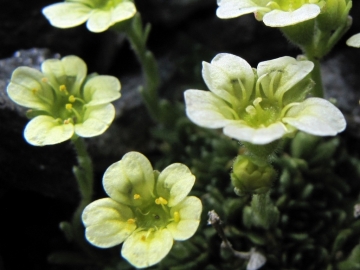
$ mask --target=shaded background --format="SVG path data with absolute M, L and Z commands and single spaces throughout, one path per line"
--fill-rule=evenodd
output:
M 58 227 L 59 222 L 70 219 L 78 198 L 75 182 L 71 172 L 75 160 L 72 147 L 69 143 L 46 147 L 32 147 L 23 140 L 22 133 L 27 121 L 24 115 L 24 110 L 9 102 L 4 91 L 13 69 L 19 64 L 39 65 L 40 60 L 50 57 L 60 57 L 73 54 L 83 58 L 88 65 L 89 72 L 118 76 L 122 84 L 122 98 L 116 102 L 117 116 L 115 122 L 103 136 L 89 140 L 89 150 L 94 160 L 96 180 L 96 198 L 105 196 L 101 186 L 101 176 L 108 166 L 122 157 L 126 152 L 134 150 L 156 156 L 158 144 L 150 140 L 149 130 L 153 124 L 142 104 L 136 88 L 142 83 L 140 67 L 124 36 L 110 32 L 95 34 L 88 31 L 84 25 L 70 29 L 54 29 L 41 14 L 41 9 L 55 1 L 41 0 L 34 1 L 12 0 L 3 0 L 0 12 L 0 77 L 0 132 L 2 139 L 0 143 L 0 207 L 2 214 L 0 225 L 0 269 L 66 269 L 62 266 L 50 266 L 46 260 L 51 251 L 69 247 Z M 287 42 L 279 30 L 266 27 L 249 15 L 229 20 L 221 20 L 215 16 L 216 0 L 137 0 L 136 4 L 145 21 L 153 24 L 148 45 L 158 59 L 162 78 L 161 95 L 173 101 L 182 101 L 182 92 L 189 88 L 206 89 L 201 77 L 201 61 L 210 61 L 217 53 L 224 52 L 236 54 L 242 57 L 255 67 L 259 62 L 286 55 L 294 57 L 301 52 Z M 334 97 L 346 115 L 349 125 L 346 135 L 354 139 L 355 149 L 359 149 L 358 143 L 360 116 L 358 106 L 360 94 L 360 50 L 347 47 L 344 41 L 351 35 L 360 32 L 360 21 L 356 18 L 360 12 L 360 1 L 353 1 L 354 25 L 331 53 L 324 59 L 323 66 L 324 83 L 329 97 Z M 11 58 L 17 50 L 27 50 L 17 54 L 17 59 Z

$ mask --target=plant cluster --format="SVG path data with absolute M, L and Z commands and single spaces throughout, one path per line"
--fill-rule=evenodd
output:
M 103 187 L 109 197 L 93 200 L 94 177 L 92 163 L 84 139 L 104 134 L 115 118 L 115 108 L 111 103 L 120 97 L 120 81 L 113 76 L 88 74 L 86 64 L 78 56 L 66 56 L 61 59 L 48 59 L 42 64 L 41 71 L 27 67 L 19 67 L 14 71 L 7 89 L 8 96 L 16 103 L 29 109 L 27 116 L 31 119 L 24 131 L 25 141 L 36 146 L 48 146 L 70 140 L 74 146 L 78 157 L 78 166 L 73 168 L 81 196 L 81 202 L 71 221 L 61 223 L 65 235 L 73 235 L 72 241 L 80 247 L 93 266 L 103 270 L 153 267 L 155 269 L 338 269 L 360 269 L 360 224 L 356 197 L 359 192 L 360 184 L 349 180 L 340 168 L 345 167 L 358 180 L 360 176 L 360 161 L 342 148 L 342 142 L 338 134 L 346 129 L 346 118 L 333 102 L 325 99 L 320 70 L 320 61 L 350 28 L 352 20 L 349 14 L 353 2 L 348 0 L 218 0 L 217 16 L 221 19 L 229 19 L 252 13 L 267 26 L 279 28 L 287 39 L 303 51 L 297 58 L 286 56 L 261 62 L 254 69 L 241 57 L 227 53 L 217 54 L 210 63 L 202 62 L 202 76 L 209 91 L 194 89 L 184 91 L 185 107 L 160 98 L 158 94 L 160 79 L 154 55 L 145 47 L 150 30 L 149 25 L 143 27 L 141 19 L 132 0 L 68 0 L 43 8 L 43 14 L 54 27 L 69 28 L 85 23 L 88 30 L 96 33 L 109 30 L 125 33 L 143 68 L 145 83 L 141 90 L 143 101 L 156 125 L 151 137 L 164 145 L 159 165 L 166 168 L 160 172 L 154 169 L 150 162 L 143 154 L 133 151 L 124 155 L 121 160 L 109 166 L 103 177 Z M 87 244 L 102 248 L 110 248 L 121 244 L 121 254 L 105 259 Z M 360 47 L 360 33 L 346 41 L 349 46 Z M 349 205 L 355 206 L 355 217 L 349 209 Z M 332 138 L 321 138 L 321 136 L 337 136 Z M 210 217 L 206 225 L 207 211 Z

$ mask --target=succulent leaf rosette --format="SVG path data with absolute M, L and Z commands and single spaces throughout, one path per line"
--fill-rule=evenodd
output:
M 87 21 L 86 26 L 92 32 L 103 32 L 116 23 L 126 20 L 134 16 L 136 12 L 136 8 L 132 0 L 66 0 L 65 2 L 53 4 L 44 8 L 43 13 L 53 26 L 60 28 L 71 28 L 82 24 Z
M 107 248 L 123 243 L 121 255 L 137 268 L 147 267 L 156 264 L 166 256 L 172 247 L 174 240 L 185 240 L 191 237 L 198 228 L 202 206 L 201 202 L 197 197 L 187 196 L 195 181 L 195 177 L 185 165 L 179 163 L 171 164 L 160 173 L 154 170 L 146 157 L 137 152 L 129 152 L 120 161 L 113 164 L 106 170 L 103 179 L 103 186 L 110 198 L 104 198 L 93 202 L 84 209 L 82 219 L 86 229 L 86 237 L 89 242 L 98 247 Z
M 325 99 L 317 98 L 304 98 L 313 85 L 309 75 L 315 65 L 309 61 L 299 61 L 287 56 L 259 63 L 257 69 L 253 69 L 244 59 L 234 55 L 222 53 L 217 55 L 210 63 L 203 62 L 202 76 L 210 91 L 196 90 L 185 90 L 186 114 L 197 125 L 209 128 L 222 128 L 225 135 L 240 141 L 261 145 L 270 143 L 298 130 L 311 134 L 321 136 L 335 135 L 345 129 L 346 123 L 343 115 L 335 106 Z
M 218 0 L 217 16 L 223 19 L 234 18 L 245 14 L 254 13 L 256 20 L 263 21 L 265 25 L 272 27 L 282 27 L 296 24 L 315 18 L 320 14 L 321 10 L 325 3 L 325 0 L 275 0 L 271 1 L 267 0 Z
M 27 125 L 24 132 L 24 136 L 28 143 L 36 146 L 51 145 L 65 141 L 76 135 L 82 137 L 91 137 L 99 135 L 105 132 L 115 117 L 115 111 L 114 106 L 110 103 L 120 97 L 120 83 L 118 79 L 112 76 L 100 75 L 91 75 L 87 76 L 87 67 L 84 61 L 76 56 L 68 56 L 61 59 L 51 59 L 44 61 L 41 67 L 41 71 L 27 67 L 19 67 L 13 72 L 11 80 L 7 88 L 7 92 L 10 98 L 16 103 L 20 105 L 31 109 L 28 115 L 33 118 Z

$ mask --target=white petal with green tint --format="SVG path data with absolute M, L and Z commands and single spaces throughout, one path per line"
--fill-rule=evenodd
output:
M 134 266 L 138 268 L 143 268 L 151 266 L 161 261 L 169 252 L 173 244 L 173 239 L 172 235 L 169 230 L 165 229 L 159 229 L 161 230 L 153 231 L 149 234 L 148 231 L 137 231 L 132 234 L 124 243 L 121 252 L 122 256 L 127 260 Z
M 49 80 L 55 90 L 59 90 L 60 85 L 64 85 L 68 88 L 67 90 L 70 94 L 77 95 L 79 94 L 80 88 L 86 76 L 87 72 L 87 67 L 84 61 L 80 58 L 76 56 L 68 56 L 61 59 L 51 59 L 47 60 L 43 63 L 41 67 L 43 72 Z
M 313 135 L 324 136 L 333 136 L 340 132 L 344 130 L 346 126 L 346 122 L 344 117 L 340 110 L 327 100 L 319 98 L 308 98 L 303 102 L 296 106 L 291 107 L 284 118 L 283 117 L 283 122 L 293 126 L 300 130 Z
M 40 110 L 50 111 L 54 97 L 54 94 L 50 86 L 40 80 L 44 79 L 44 75 L 39 71 L 35 69 L 27 67 L 19 67 L 13 72 L 12 77 L 10 83 L 7 88 L 7 92 L 9 96 L 13 101 L 22 106 L 29 108 Z
M 102 105 L 94 107 L 88 107 L 86 110 L 83 122 L 75 125 L 75 131 L 79 136 L 84 137 L 91 137 L 99 135 L 105 132 L 108 128 L 112 122 L 115 116 L 115 107 L 111 104 L 105 104 L 107 105 Z
M 285 134 L 287 133 L 287 130 L 283 123 L 277 122 L 266 127 L 256 128 L 251 127 L 241 123 L 235 123 L 228 125 L 224 128 L 224 134 L 230 137 L 238 140 L 260 145 L 267 144 L 281 138 Z
M 252 89 L 254 85 L 254 73 L 252 67 L 245 60 L 240 57 L 231 54 L 225 53 L 218 54 L 212 59 L 211 64 L 221 68 L 228 75 L 231 80 L 240 78 L 243 84 L 246 89 Z
M 275 96 L 280 99 L 284 93 L 299 82 L 303 80 L 313 70 L 314 64 L 310 61 L 298 61 L 291 57 L 286 56 L 271 60 L 262 62 L 258 64 L 257 71 L 259 77 L 260 77 L 266 74 L 270 74 L 262 78 L 261 84 L 265 89 L 269 88 L 271 83 L 271 79 L 279 73 L 279 81 L 276 89 Z
M 131 235 L 136 228 L 136 224 L 128 221 L 134 219 L 134 214 L 130 208 L 109 198 L 105 198 L 94 201 L 85 208 L 82 214 L 82 219 L 86 229 L 86 237 L 89 242 L 96 246 L 104 248 L 112 247 L 121 243 Z
M 121 89 L 120 83 L 118 79 L 112 76 L 106 76 L 96 76 L 92 78 L 87 81 L 84 87 L 84 99 L 87 105 L 88 106 L 92 106 L 99 105 L 111 102 L 119 98 L 120 98 L 120 87 Z
M 175 163 L 170 165 L 163 170 L 158 177 L 156 186 L 156 190 L 158 195 L 164 198 L 168 201 L 167 207 L 171 207 L 176 205 L 186 197 L 192 188 L 194 184 L 195 180 L 195 176 L 191 172 L 188 167 L 184 165 L 179 163 Z
M 135 4 L 129 1 L 125 1 L 120 3 L 114 8 L 114 9 L 112 12 L 112 20 L 114 23 L 128 19 L 134 16 L 136 12 L 136 9 Z
M 234 119 L 235 119 L 235 112 L 232 112 L 227 103 L 208 91 L 196 90 L 187 90 L 184 95 L 185 97 L 186 109 L 186 113 L 190 120 L 200 126 L 210 128 L 218 128 L 223 127 Z
M 300 23 L 314 18 L 319 15 L 321 10 L 319 6 L 315 4 L 304 4 L 299 8 L 293 11 L 272 10 L 264 15 L 263 20 L 264 24 L 271 27 L 281 27 L 288 26 Z
M 111 12 L 106 10 L 94 9 L 86 24 L 88 29 L 92 32 L 98 33 L 106 30 L 112 25 L 113 25 Z
M 186 240 L 194 235 L 199 225 L 202 208 L 202 204 L 200 200 L 196 197 L 191 196 L 185 198 L 182 202 L 171 209 L 170 214 L 173 218 L 175 214 L 179 220 L 175 220 L 167 226 L 168 230 L 172 233 L 173 238 L 176 240 Z
M 140 153 L 136 152 L 129 152 L 118 162 L 111 165 L 106 171 L 103 178 L 103 185 L 106 192 L 111 198 L 121 203 L 128 205 L 134 205 L 136 206 L 141 205 L 154 198 L 152 196 L 155 182 L 153 169 L 148 159 Z M 140 195 L 139 199 L 134 200 L 134 194 Z
M 233 94 L 233 86 L 232 88 L 231 80 L 226 72 L 219 67 L 215 65 L 210 64 L 206 62 L 203 62 L 203 66 L 202 73 L 203 78 L 210 91 L 218 97 L 225 100 L 231 104 L 238 102 Z
M 357 47 L 355 48 L 360 48 L 360 33 L 359 33 L 355 35 L 354 35 L 347 40 L 346 43 L 348 46 Z
M 51 145 L 63 142 L 71 138 L 74 132 L 74 127 L 71 123 L 67 124 L 60 123 L 51 116 L 42 115 L 36 117 L 29 122 L 26 127 L 24 131 L 24 136 L 27 142 L 33 145 L 38 146 Z
M 216 14 L 219 18 L 224 19 L 234 18 L 243 15 L 251 13 L 258 11 L 263 11 L 265 12 L 270 10 L 269 8 L 263 7 L 249 0 L 218 0 L 217 2 L 219 6 L 219 7 L 216 12 Z
M 91 8 L 79 3 L 70 3 L 66 2 L 64 3 L 58 3 L 45 7 L 42 11 L 44 15 L 50 22 L 54 26 L 60 28 L 68 28 L 72 27 L 77 26 L 83 23 L 88 19 L 91 12 Z

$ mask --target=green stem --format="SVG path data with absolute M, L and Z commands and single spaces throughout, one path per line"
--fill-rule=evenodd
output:
M 324 93 L 322 81 L 321 70 L 321 66 L 319 60 L 315 59 L 308 59 L 311 60 L 314 64 L 314 68 L 311 73 L 312 80 L 315 82 L 315 85 L 312 91 L 314 97 L 319 97 L 323 98 L 324 97 Z
M 72 228 L 73 239 L 78 246 L 87 254 L 91 256 L 92 259 L 98 257 L 94 253 L 85 239 L 84 234 L 84 227 L 81 220 L 81 216 L 84 209 L 92 200 L 93 190 L 93 168 L 91 159 L 86 149 L 86 145 L 82 137 L 74 136 L 71 140 L 75 148 L 77 156 L 78 166 L 73 166 L 73 172 L 77 181 L 80 194 L 81 198 L 80 202 L 76 210 L 73 215 L 71 222 Z
M 125 27 L 123 29 L 127 35 L 129 41 L 142 67 L 145 79 L 145 83 L 144 87 L 140 90 L 145 104 L 153 119 L 159 122 L 160 117 L 158 89 L 160 84 L 160 78 L 158 66 L 154 57 L 151 51 L 146 48 L 146 43 L 148 35 L 150 31 L 150 25 L 147 25 L 143 31 L 142 24 L 141 20 L 140 15 L 137 14 L 131 23 Z

